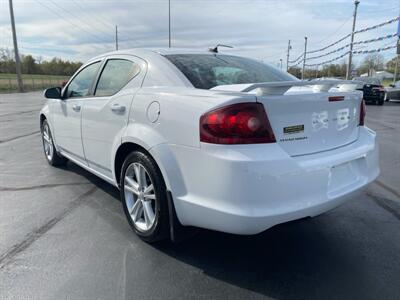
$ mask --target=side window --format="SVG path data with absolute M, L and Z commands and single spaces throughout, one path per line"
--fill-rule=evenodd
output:
M 67 98 L 82 97 L 87 96 L 89 92 L 92 83 L 96 75 L 98 69 L 100 65 L 100 61 L 95 63 L 91 64 L 79 72 L 75 77 L 70 83 L 67 88 L 66 94 Z
M 105 66 L 100 76 L 95 92 L 95 96 L 110 96 L 116 93 L 123 87 L 133 78 L 140 72 L 140 68 L 138 64 L 128 60 L 118 59 L 111 59 L 107 61 Z

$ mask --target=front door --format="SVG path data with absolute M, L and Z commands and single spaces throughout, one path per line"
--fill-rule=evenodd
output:
M 83 103 L 91 96 L 91 89 L 100 65 L 100 60 L 87 66 L 77 73 L 64 89 L 63 94 L 63 99 L 54 102 L 51 109 L 53 110 L 54 135 L 56 143 L 60 151 L 85 164 L 86 163 L 81 136 L 81 123 L 83 107 Z

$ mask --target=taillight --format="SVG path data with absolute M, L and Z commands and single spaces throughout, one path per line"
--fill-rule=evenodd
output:
M 276 142 L 272 129 L 263 105 L 260 103 L 251 102 L 253 103 L 239 103 L 227 106 L 208 112 L 201 116 L 200 121 L 200 141 L 202 142 L 218 144 L 244 144 L 267 143 L 272 143 Z
M 329 102 L 342 101 L 346 98 L 343 96 L 331 96 L 328 98 Z
M 364 99 L 362 99 L 360 106 L 360 111 L 359 126 L 364 126 L 365 117 L 366 115 L 366 108 Z
M 376 91 L 384 92 L 385 90 L 384 86 L 376 86 L 378 87 L 371 88 Z

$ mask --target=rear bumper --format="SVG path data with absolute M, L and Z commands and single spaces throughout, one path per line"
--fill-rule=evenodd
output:
M 177 163 L 171 164 L 164 169 L 164 175 L 168 176 L 169 184 L 173 194 L 177 215 L 182 224 L 237 234 L 257 234 L 277 224 L 309 216 L 315 216 L 336 207 L 359 192 L 379 175 L 378 152 L 374 132 L 365 127 L 360 127 L 358 140 L 350 145 L 316 154 L 290 157 L 276 144 L 244 145 L 231 146 L 203 144 L 201 148 L 192 148 L 173 145 L 159 145 L 153 151 L 163 151 L 162 147 L 168 147 Z
M 363 97 L 366 102 L 373 102 L 381 100 L 383 100 L 385 96 L 385 93 L 384 92 L 380 92 L 375 95 L 364 95 L 364 97 Z

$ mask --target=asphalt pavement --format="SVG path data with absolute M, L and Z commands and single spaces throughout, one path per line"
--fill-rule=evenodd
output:
M 38 112 L 45 101 L 39 92 L 21 94 L 0 94 L 0 299 L 182 299 L 193 298 L 216 299 L 252 299 L 263 298 L 298 299 L 400 299 L 400 101 L 387 103 L 383 106 L 367 105 L 367 125 L 377 131 L 381 154 L 381 176 L 362 195 L 334 210 L 312 219 L 306 219 L 276 226 L 256 236 L 238 236 L 202 230 L 196 236 L 177 244 L 167 242 L 151 245 L 144 243 L 132 233 L 123 214 L 117 189 L 70 162 L 63 168 L 51 168 L 44 159 L 39 132 Z

